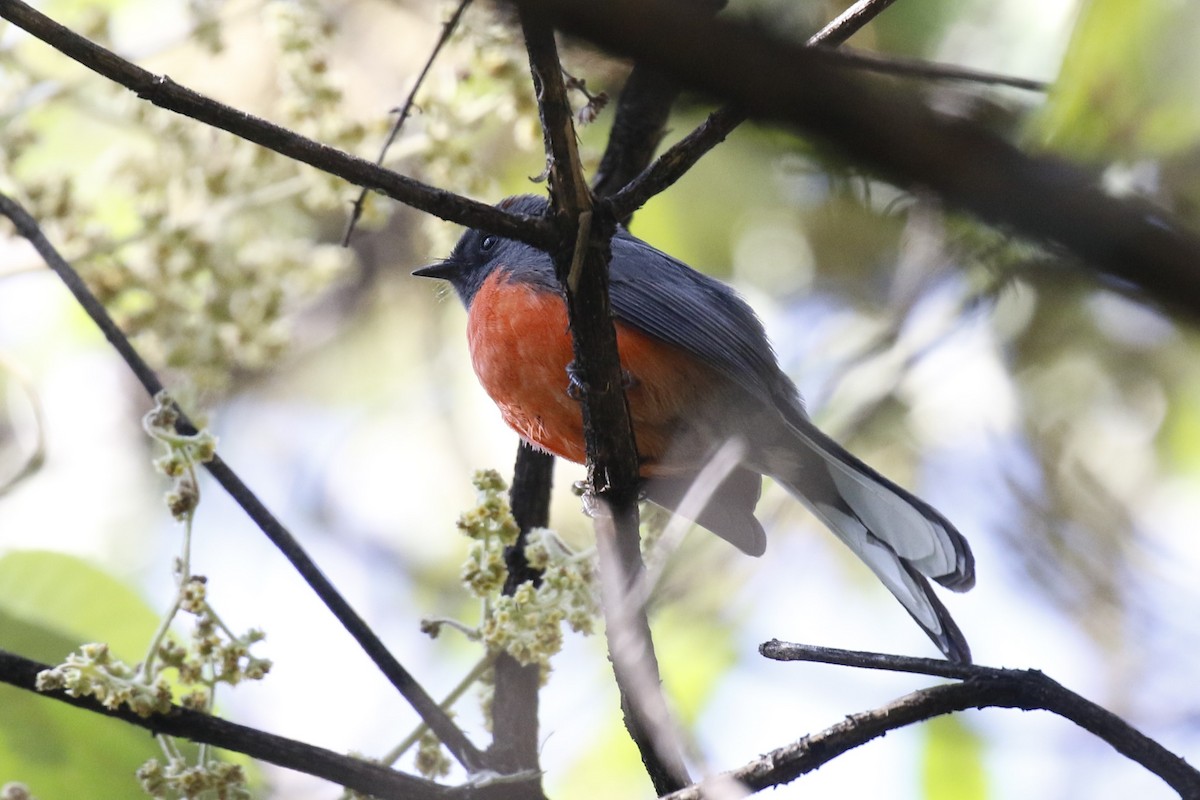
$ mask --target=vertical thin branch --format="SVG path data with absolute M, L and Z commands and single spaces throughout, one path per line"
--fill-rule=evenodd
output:
M 495 659 L 495 684 L 492 711 L 494 738 L 488 754 L 492 767 L 505 773 L 526 771 L 539 772 L 538 727 L 540 668 L 537 664 L 523 665 L 510 655 L 502 652 Z M 512 595 L 520 585 L 528 581 L 540 582 L 540 572 L 531 568 L 525 556 L 526 534 L 533 528 L 549 525 L 549 505 L 555 458 L 522 442 L 518 449 L 510 495 L 510 506 L 520 530 L 519 541 L 505 552 L 505 561 L 508 574 L 503 590 L 504 595 Z M 540 780 L 513 787 L 522 797 L 541 797 Z

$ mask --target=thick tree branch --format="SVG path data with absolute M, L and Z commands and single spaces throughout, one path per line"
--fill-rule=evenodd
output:
M 570 109 L 552 29 L 540 17 L 522 12 L 520 18 L 539 106 L 549 162 L 551 213 L 556 215 L 561 237 L 559 245 L 550 250 L 565 297 L 573 343 L 575 371 L 585 389 L 581 404 L 592 497 L 596 504 L 595 525 L 604 580 L 628 588 L 642 569 L 638 515 L 639 462 L 625 394 L 608 291 L 608 263 L 615 220 L 593 214 L 592 195 L 583 176 Z M 617 603 L 605 602 L 606 631 L 628 727 L 659 795 L 688 784 L 685 765 L 672 736 L 664 734 L 666 704 L 659 687 L 648 622 L 642 610 L 621 614 Z M 640 640 L 638 647 L 617 649 L 616 639 L 632 635 Z M 634 681 L 633 671 L 652 673 L 651 681 Z M 637 652 L 638 663 L 632 665 L 624 654 Z
M 49 701 L 63 702 L 87 711 L 115 718 L 155 733 L 178 737 L 236 752 L 282 767 L 318 777 L 377 798 L 404 798 L 408 800 L 451 800 L 455 798 L 488 798 L 492 800 L 511 800 L 514 785 L 448 787 L 387 768 L 370 762 L 175 706 L 167 713 L 141 717 L 126 709 L 108 709 L 91 697 L 71 697 L 62 691 L 37 692 Z M 36 675 L 50 666 L 0 649 L 0 682 L 36 693 Z
M 1036 670 L 1011 670 L 818 647 L 772 641 L 759 648 L 766 657 L 782 660 L 802 660 L 851 666 L 916 672 L 961 679 L 961 683 L 942 685 L 916 691 L 878 709 L 848 716 L 842 723 L 778 749 L 726 775 L 756 791 L 785 783 L 813 770 L 845 752 L 900 727 L 956 711 L 994 707 L 1049 711 L 1074 723 L 1112 745 L 1114 749 L 1155 773 L 1184 798 L 1200 798 L 1200 772 L 1107 710 L 1079 696 Z M 704 796 L 703 786 L 694 786 L 669 796 L 673 800 L 690 800 Z
M 687 5 L 674 0 L 604 0 L 586 4 L 561 0 L 516 0 L 531 13 L 544 14 L 569 31 L 626 56 L 643 59 L 693 87 L 726 98 L 757 119 L 786 124 L 815 137 L 898 186 L 932 190 L 948 204 L 1033 238 L 1062 246 L 1108 276 L 1139 288 L 1164 305 L 1200 315 L 1200 237 L 1148 203 L 1109 197 L 1086 174 L 1058 160 L 1027 155 L 995 135 L 964 120 L 936 112 L 909 93 L 887 90 L 835 65 L 821 50 L 781 41 L 741 23 L 709 19 L 687 12 Z M 618 215 L 630 209 L 628 198 L 613 209 Z
M 88 68 L 124 86 L 155 105 L 229 132 L 288 157 L 344 179 L 356 185 L 375 190 L 409 206 L 462 225 L 481 229 L 544 248 L 552 242 L 552 232 L 545 222 L 506 213 L 492 206 L 433 187 L 307 138 L 257 117 L 213 100 L 161 76 L 143 69 L 64 27 L 19 0 L 0 0 L 0 18 L 4 18 Z
M 204 465 L 214 479 L 223 487 L 287 559 L 360 646 L 457 759 L 470 771 L 482 767 L 482 755 L 434 700 L 390 652 L 374 632 L 349 604 L 290 533 L 218 455 Z M 45 237 L 37 223 L 18 203 L 0 192 L 0 214 L 11 220 L 20 234 L 30 242 L 123 359 L 152 398 L 165 389 L 156 374 L 138 353 L 78 274 Z M 180 409 L 179 430 L 185 434 L 195 433 L 195 427 Z

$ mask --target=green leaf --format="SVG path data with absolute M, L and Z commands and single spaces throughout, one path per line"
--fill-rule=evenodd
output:
M 11 552 L 0 559 L 0 647 L 48 663 L 58 663 L 82 642 L 107 641 L 121 658 L 138 661 L 156 628 L 156 615 L 135 592 L 100 570 L 78 558 L 55 552 Z M 134 772 L 147 760 L 162 754 L 149 732 L 15 687 L 0 686 L 0 782 L 21 781 L 39 798 L 96 797 L 136 797 L 141 795 Z
M 921 772 L 923 795 L 929 800 L 984 800 L 988 796 L 986 774 L 983 759 L 984 744 L 977 734 L 953 714 L 933 718 L 923 726 L 925 738 Z
M 84 642 L 101 641 L 108 643 L 113 653 L 122 659 L 132 663 L 141 659 L 158 623 L 159 615 L 133 590 L 115 578 L 80 558 L 59 553 L 39 551 L 16 551 L 0 557 L 0 611 L 11 620 L 19 620 L 58 634 L 71 644 L 57 656 L 41 654 L 42 658 L 59 661 L 73 648 Z M 4 619 L 0 617 L 0 647 L 14 649 Z
M 146 760 L 162 754 L 148 731 L 11 686 L 0 685 L 0 782 L 21 781 L 39 798 L 98 797 L 139 797 L 140 791 L 134 774 Z M 57 662 L 80 642 L 50 627 L 33 623 L 0 611 L 0 646 L 46 662 Z
M 731 625 L 715 621 L 710 617 L 697 618 L 680 607 L 673 606 L 660 611 L 655 622 L 655 642 L 665 689 L 668 693 L 673 707 L 686 727 L 693 726 L 708 702 L 719 681 L 729 670 L 736 658 Z

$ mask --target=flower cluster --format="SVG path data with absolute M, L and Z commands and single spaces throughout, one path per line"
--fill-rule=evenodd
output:
M 549 659 L 562 648 L 562 625 L 564 621 L 575 632 L 591 634 L 598 611 L 595 588 L 595 566 L 590 554 L 580 556 L 571 552 L 551 530 L 539 528 L 529 531 L 526 536 L 526 557 L 530 565 L 542 573 L 539 582 L 523 582 L 513 594 L 492 597 L 482 628 L 483 639 L 493 649 L 506 651 L 523 664 L 539 663 L 546 673 Z
M 510 595 L 502 592 L 508 574 L 504 551 L 518 542 L 519 529 L 510 511 L 503 479 L 495 471 L 481 471 L 475 475 L 474 483 L 478 493 L 478 504 L 459 518 L 458 527 L 474 541 L 460 576 L 471 592 L 484 601 L 484 616 L 478 634 L 491 651 L 508 653 L 523 664 L 540 664 L 544 674 L 548 673 L 550 659 L 562 647 L 562 626 L 564 622 L 577 632 L 591 633 L 597 612 L 594 563 L 590 555 L 576 555 L 549 529 L 533 529 L 525 535 L 525 555 L 528 563 L 541 574 L 537 579 L 521 583 Z
M 64 691 L 72 697 L 93 697 L 110 710 L 125 706 L 141 716 L 147 717 L 154 713 L 164 713 L 170 709 L 171 690 L 161 675 L 152 682 L 146 682 L 138 668 L 128 665 L 112 656 L 106 643 L 84 644 L 78 652 L 69 654 L 64 663 L 38 674 L 36 684 L 37 691 Z
M 191 710 L 211 714 L 216 686 L 264 678 L 272 663 L 249 653 L 251 646 L 265 638 L 263 632 L 253 629 L 238 636 L 216 614 L 209 600 L 207 578 L 192 573 L 190 563 L 192 525 L 199 496 L 196 467 L 215 456 L 215 438 L 205 430 L 187 436 L 176 431 L 179 412 L 167 392 L 158 393 L 154 407 L 142 420 L 147 433 L 166 447 L 166 453 L 155 460 L 155 467 L 174 482 L 165 499 L 172 513 L 183 525 L 183 544 L 173 570 L 177 588 L 175 600 L 161 622 L 142 664 L 135 668 L 113 657 L 105 644 L 87 644 L 60 665 L 38 674 L 38 690 L 62 690 L 73 696 L 92 696 L 111 709 L 126 706 L 143 716 L 170 711 L 173 693 L 165 672 L 173 670 L 180 705 Z M 150 760 L 138 772 L 145 791 L 155 798 L 247 798 L 241 768 L 209 758 L 204 744 L 194 762 L 186 760 L 171 737 L 158 736 L 167 761 Z M 194 616 L 194 626 L 184 643 L 169 637 L 170 627 L 180 612 Z
M 117 85 L 92 84 L 47 76 L 35 56 L 19 46 L 0 52 L 0 107 L 15 111 L 0 129 L 0 175 L 22 175 L 19 196 L 152 365 L 173 371 L 178 383 L 206 398 L 223 392 L 236 371 L 257 371 L 272 365 L 295 341 L 296 316 L 345 275 L 354 257 L 349 250 L 317 240 L 315 215 L 344 213 L 347 192 L 342 181 L 251 143 L 153 106 Z M 273 106 L 255 110 L 338 148 L 355 152 L 368 132 L 349 112 L 324 55 L 330 41 L 326 12 L 316 0 L 268 0 L 265 4 L 266 41 L 256 45 L 268 58 L 278 90 L 270 94 Z M 195 26 L 193 42 L 208 50 L 220 49 L 219 0 L 188 0 Z M 59 131 L 73 127 L 91 131 L 99 115 L 105 132 L 105 150 L 83 149 L 81 159 L 60 157 Z M 90 7 L 74 26 L 102 45 L 111 41 L 108 11 Z M 52 115 L 19 113 L 40 105 L 49 90 L 58 110 Z
M 153 461 L 155 469 L 172 480 L 172 486 L 165 495 L 167 506 L 176 520 L 183 521 L 191 517 L 199 501 L 199 490 L 195 467 L 212 460 L 216 451 L 216 438 L 205 429 L 191 435 L 179 434 L 176 429 L 179 413 L 170 395 L 164 391 L 156 395 L 154 408 L 143 417 L 143 428 L 149 436 L 164 445 L 166 452 Z
M 247 800 L 251 796 L 245 785 L 246 777 L 239 765 L 211 760 L 201 765 L 189 765 L 185 759 L 173 757 L 164 764 L 156 760 L 147 761 L 137 772 L 138 779 L 145 793 L 154 798 L 166 798 L 173 797 L 190 798 L 211 797 L 220 800 Z
M 415 760 L 415 766 L 419 774 L 430 779 L 436 779 L 448 775 L 452 766 L 449 759 L 436 736 L 431 731 L 427 731 L 418 739 Z

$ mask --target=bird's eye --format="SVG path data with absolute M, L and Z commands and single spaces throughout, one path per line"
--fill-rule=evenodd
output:
M 489 251 L 494 247 L 498 240 L 497 236 L 491 235 L 487 235 L 480 241 L 479 248 L 482 251 Z

